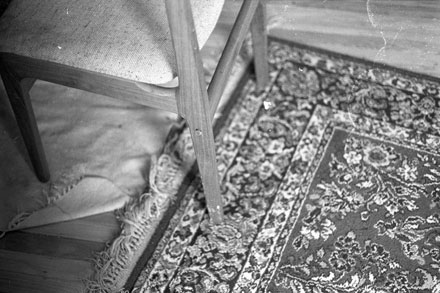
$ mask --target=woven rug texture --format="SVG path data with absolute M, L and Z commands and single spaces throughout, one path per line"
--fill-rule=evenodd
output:
M 217 138 L 217 151 L 225 209 L 225 224 L 218 226 L 210 225 L 200 181 L 196 179 L 188 190 L 153 253 L 137 278 L 133 292 L 376 292 L 440 292 L 440 84 L 438 80 L 352 58 L 273 39 L 270 45 L 271 83 L 264 94 L 255 95 L 253 80 L 249 81 Z

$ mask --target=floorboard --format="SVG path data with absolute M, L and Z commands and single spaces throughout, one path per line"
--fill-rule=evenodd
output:
M 27 229 L 24 231 L 34 234 L 40 234 L 82 240 L 86 240 L 105 243 L 119 234 L 120 229 L 120 225 L 113 212 L 109 212 L 75 220 Z
M 0 239 L 0 250 L 3 250 L 13 252 L 20 252 L 30 254 L 53 257 L 68 259 L 74 259 L 88 261 L 93 257 L 92 252 L 97 252 L 101 251 L 105 248 L 105 244 L 101 242 L 97 242 L 54 236 L 50 236 L 39 234 L 32 234 L 19 231 L 15 231 L 8 234 L 4 239 Z
M 19 272 L 13 272 L 6 270 L 0 270 L 0 292 L 5 293 L 39 293 L 43 292 L 48 293 L 57 293 L 61 292 L 66 293 L 78 293 L 83 292 L 84 282 L 80 280 L 65 282 L 67 281 L 57 278 L 49 278 L 31 274 L 31 275 Z
M 58 257 L 54 257 L 43 255 L 30 254 L 26 253 L 6 250 L 0 250 L 0 271 L 7 271 L 13 273 L 20 273 L 30 275 L 39 276 L 43 278 L 49 278 L 63 280 L 66 282 L 86 280 L 92 271 L 92 265 L 90 261 L 86 260 L 66 259 Z M 21 281 L 25 282 L 28 280 L 23 280 Z

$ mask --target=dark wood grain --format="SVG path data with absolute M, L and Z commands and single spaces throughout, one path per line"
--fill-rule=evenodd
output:
M 89 261 L 79 260 L 65 259 L 57 257 L 51 257 L 32 254 L 32 255 L 26 253 L 9 251 L 0 249 L 0 271 L 6 271 L 41 276 L 41 277 L 58 279 L 68 281 L 73 281 L 84 280 L 89 277 L 92 271 L 92 265 Z
M 80 240 L 91 241 L 101 243 L 105 243 L 118 235 L 121 230 L 120 225 L 113 212 L 107 212 L 79 219 L 32 228 L 26 229 L 24 231 L 31 235 L 28 236 L 32 238 L 32 234 L 43 235 L 67 238 L 71 239 L 73 241 Z M 40 247 L 43 244 L 39 244 Z
M 98 252 L 104 249 L 105 245 L 101 242 L 96 242 L 85 240 L 80 240 L 61 237 L 27 233 L 19 231 L 7 233 L 3 238 L 0 239 L 0 250 L 4 250 L 27 253 L 31 254 L 68 259 L 75 259 L 89 261 L 93 256 L 93 252 Z
M 84 293 L 84 282 L 81 280 L 71 280 L 67 281 L 58 277 L 50 278 L 36 274 L 28 274 L 20 272 L 12 272 L 8 270 L 0 270 L 0 292 L 5 293 L 61 293 L 59 292 L 68 293 Z

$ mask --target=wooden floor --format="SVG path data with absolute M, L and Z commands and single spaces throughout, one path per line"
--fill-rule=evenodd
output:
M 306 44 L 382 63 L 417 72 L 440 77 L 440 1 L 422 0 L 307 0 L 284 1 L 270 1 L 268 15 L 273 27 L 271 34 Z M 288 5 L 294 1 L 295 5 Z
M 84 280 L 92 274 L 92 263 L 93 253 L 105 249 L 105 244 L 119 234 L 119 224 L 112 213 L 103 214 L 78 220 L 21 231 L 8 233 L 0 242 L 0 292 L 82 292 L 84 287 Z
M 299 0 L 293 1 L 271 0 L 268 6 L 268 16 L 271 33 L 276 36 L 319 47 L 363 58 L 385 63 L 410 70 L 440 77 L 440 1 L 411 0 L 401 1 L 371 0 L 344 1 L 338 0 Z M 0 240 L 0 292 L 81 292 L 84 288 L 83 279 L 87 278 L 92 272 L 91 260 L 94 253 L 102 250 L 119 232 L 119 225 L 112 212 L 82 219 L 8 234 Z M 224 44 L 226 32 L 230 29 L 241 0 L 227 0 L 219 24 L 204 51 L 205 60 L 212 64 L 214 56 L 210 53 L 216 48 Z

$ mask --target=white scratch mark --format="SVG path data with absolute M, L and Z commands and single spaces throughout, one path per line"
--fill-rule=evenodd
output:
M 403 29 L 403 26 L 400 26 L 400 28 L 398 32 L 397 32 L 393 38 L 390 46 L 392 46 L 396 40 L 398 36 Z
M 387 39 L 386 39 L 382 30 L 380 30 L 380 33 L 382 38 L 384 42 L 383 46 L 379 49 L 375 56 L 374 61 L 376 62 L 378 58 L 380 58 L 379 62 L 383 60 L 385 56 L 387 44 Z
M 67 8 L 66 13 L 68 16 L 69 12 L 69 9 Z
M 60 51 L 62 48 L 61 46 L 57 46 L 57 47 Z
M 375 62 L 377 62 L 379 57 L 381 59 L 378 61 L 382 61 L 386 55 L 387 39 L 386 39 L 383 31 L 382 26 L 379 26 L 379 31 L 384 42 L 383 46 L 379 49 L 375 56 L 374 61 Z M 370 0 L 366 0 L 366 6 L 368 18 L 373 28 L 377 29 L 378 28 L 378 24 L 376 23 L 374 18 L 374 14 L 371 9 L 370 4 Z
M 370 5 L 370 0 L 367 0 L 366 5 L 368 17 L 371 24 L 375 29 L 377 26 L 377 25 L 374 20 L 374 15 L 371 10 Z
M 272 102 L 268 101 L 263 101 L 263 105 L 265 110 L 269 110 L 273 108 L 274 106 Z

